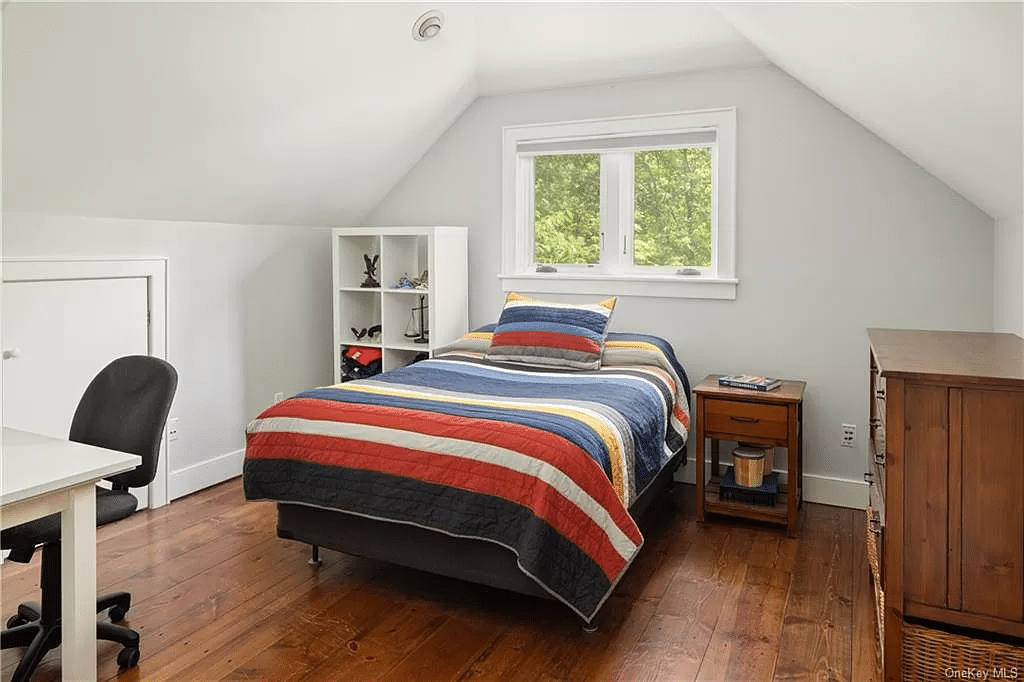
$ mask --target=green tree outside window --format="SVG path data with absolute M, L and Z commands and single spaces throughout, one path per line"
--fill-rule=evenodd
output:
M 640 151 L 634 153 L 635 193 L 634 226 L 634 264 L 641 266 L 681 266 L 709 267 L 711 263 L 711 207 L 712 195 L 711 150 L 705 147 Z
M 709 147 L 637 151 L 634 155 L 634 211 L 633 242 L 634 264 L 640 266 L 709 267 L 711 263 L 712 154 Z M 600 154 L 537 155 L 534 160 L 534 220 L 535 262 L 540 263 L 593 264 L 600 263 Z
M 539 156 L 535 158 L 534 224 L 535 240 L 535 262 L 540 263 L 594 264 L 600 262 L 600 154 L 573 154 Z

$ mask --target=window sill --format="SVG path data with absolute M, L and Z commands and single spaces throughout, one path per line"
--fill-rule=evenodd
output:
M 528 293 L 608 295 L 623 296 L 681 298 L 735 300 L 738 280 L 734 278 L 721 278 L 706 276 L 655 275 L 618 275 L 617 274 L 563 273 L 539 273 L 499 274 L 503 290 Z

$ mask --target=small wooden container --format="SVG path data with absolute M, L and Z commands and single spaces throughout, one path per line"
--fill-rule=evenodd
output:
M 775 466 L 775 447 L 758 443 L 746 442 L 738 442 L 737 446 L 745 448 L 758 449 L 764 452 L 764 464 L 763 469 L 765 477 L 774 470 Z
M 755 488 L 762 485 L 765 472 L 765 449 L 760 447 L 740 446 L 733 450 L 734 473 L 736 484 L 745 487 Z

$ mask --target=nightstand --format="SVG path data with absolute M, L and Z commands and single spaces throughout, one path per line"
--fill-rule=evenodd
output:
M 718 384 L 718 375 L 710 375 L 699 385 L 693 388 L 696 420 L 696 473 L 698 500 L 698 519 L 703 522 L 709 513 L 742 517 L 787 525 L 789 537 L 796 537 L 799 507 L 802 502 L 803 449 L 802 444 L 802 410 L 805 382 L 785 380 L 778 388 L 768 391 L 724 387 Z M 787 458 L 787 476 L 780 478 L 779 493 L 773 506 L 760 505 L 741 501 L 720 499 L 721 470 L 719 444 L 723 440 L 756 443 L 786 448 Z M 711 477 L 705 482 L 705 439 L 711 442 Z

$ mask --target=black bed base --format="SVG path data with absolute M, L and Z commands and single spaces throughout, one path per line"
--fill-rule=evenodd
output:
M 544 598 L 554 598 L 519 569 L 514 554 L 505 547 L 483 540 L 455 537 L 430 529 L 368 518 L 339 511 L 288 503 L 278 503 L 277 536 L 313 545 L 313 558 L 318 560 L 318 548 L 322 547 L 353 555 L 389 562 L 437 574 Z M 671 487 L 676 469 L 685 462 L 685 447 L 669 462 L 630 508 L 630 514 L 637 521 L 661 492 Z M 592 629 L 585 621 L 585 629 Z

